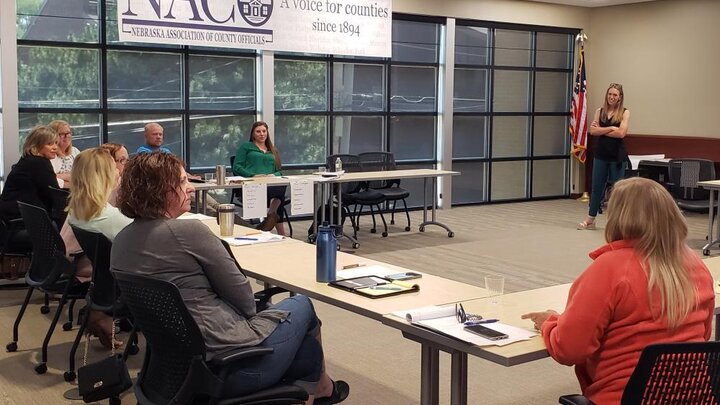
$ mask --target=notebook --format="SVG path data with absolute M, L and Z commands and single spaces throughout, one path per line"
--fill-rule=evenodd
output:
M 414 283 L 405 281 L 394 281 L 379 276 L 371 275 L 344 279 L 330 282 L 330 286 L 348 291 L 371 298 L 378 298 L 419 291 L 420 286 Z

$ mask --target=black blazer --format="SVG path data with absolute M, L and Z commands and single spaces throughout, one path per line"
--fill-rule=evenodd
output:
M 44 157 L 36 156 L 23 156 L 13 167 L 6 180 L 0 198 L 0 215 L 3 219 L 8 220 L 20 217 L 17 200 L 42 207 L 51 212 L 53 201 L 49 186 L 58 187 L 57 179 L 50 160 Z

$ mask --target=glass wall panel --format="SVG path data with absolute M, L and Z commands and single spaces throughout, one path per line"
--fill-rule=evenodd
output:
M 561 160 L 539 160 L 533 161 L 532 190 L 532 197 L 550 197 L 567 195 L 568 191 L 567 176 L 567 168 L 568 160 L 563 159 Z
M 117 0 L 106 0 L 106 36 L 108 44 L 134 45 L 138 45 L 137 43 L 129 42 L 122 42 L 118 40 L 117 11 Z M 158 43 L 150 46 L 157 48 L 176 49 L 180 49 L 181 45 L 174 45 Z M 127 7 L 128 1 L 121 1 L 123 6 Z M 97 0 L 88 0 L 90 2 Z M 123 11 L 127 9 L 128 8 L 124 8 Z
M 495 116 L 493 120 L 492 147 L 492 158 L 511 157 L 524 157 L 528 156 L 529 142 L 529 117 L 523 116 Z
M 100 104 L 99 51 L 92 49 L 86 49 L 51 47 L 18 46 L 18 94 L 20 107 L 53 108 L 98 108 Z
M 568 116 L 536 116 L 534 119 L 534 131 L 533 156 L 562 155 L 567 155 L 569 152 L 569 141 L 568 120 Z
M 184 159 L 184 154 L 183 139 L 185 138 L 182 117 L 178 115 L 154 114 L 122 113 L 112 113 L 108 115 L 108 138 L 109 142 L 119 143 L 124 145 L 130 154 L 135 153 L 138 147 L 144 144 L 144 125 L 151 122 L 156 122 L 162 126 L 164 130 L 164 137 L 163 146 L 168 148 L 176 155 Z
M 191 169 L 202 168 L 212 168 L 219 164 L 230 165 L 229 156 L 234 156 L 239 146 L 248 140 L 251 126 L 255 119 L 255 115 L 190 115 L 189 142 L 189 160 Z
M 455 39 L 455 65 L 467 64 L 478 65 L 486 65 L 490 64 L 489 56 L 490 44 L 489 28 L 465 26 L 456 26 Z
M 493 110 L 496 112 L 528 112 L 530 109 L 530 71 L 495 70 L 493 84 L 494 88 L 493 93 Z
M 307 61 L 283 60 L 276 59 L 274 67 L 275 76 L 274 101 L 276 111 L 327 111 L 327 63 L 323 62 Z
M 491 200 L 496 201 L 527 198 L 527 161 L 504 161 L 502 162 L 493 162 L 491 172 Z
M 101 134 L 100 115 L 96 113 L 19 113 L 19 127 L 20 139 L 19 144 L 21 152 L 25 140 L 31 129 L 37 125 L 46 125 L 52 121 L 58 119 L 67 121 L 70 125 L 73 133 L 72 138 L 72 145 L 80 150 L 99 146 L 101 142 Z
M 60 41 L 82 43 L 97 43 L 99 36 L 99 26 L 98 19 L 100 1 L 75 1 L 71 2 L 67 0 L 16 0 L 17 21 L 17 38 L 23 40 Z M 4 0 L 9 2 L 14 0 Z
M 569 111 L 568 101 L 570 92 L 569 85 L 570 74 L 563 72 L 537 72 L 535 82 L 535 111 L 540 112 L 564 112 Z
M 390 132 L 389 136 L 390 146 L 389 150 L 393 152 L 396 160 L 413 159 L 435 159 L 435 140 L 436 120 L 435 116 L 404 116 L 391 116 L 390 120 Z
M 381 65 L 375 65 L 344 63 L 339 63 L 335 62 L 333 66 L 333 110 L 338 111 L 383 111 L 384 107 L 385 93 L 385 68 Z
M 333 142 L 332 153 L 355 154 L 365 152 L 384 151 L 384 130 L 385 128 L 383 116 L 335 116 L 334 121 Z
M 484 162 L 455 162 L 453 165 L 453 170 L 462 172 L 460 176 L 453 176 L 452 191 L 453 204 L 476 203 L 487 201 L 487 171 L 488 163 Z
M 537 32 L 537 44 L 536 67 L 553 68 L 572 69 L 572 35 L 564 34 Z
M 487 158 L 487 127 L 488 117 L 484 116 L 456 116 L 454 117 L 453 132 L 453 158 Z
M 527 31 L 517 31 L 513 30 L 495 29 L 495 55 L 494 64 L 498 66 L 531 66 L 532 62 L 532 33 Z
M 146 52 L 114 51 L 108 51 L 107 55 L 108 73 L 107 81 L 108 89 L 108 108 L 115 108 L 172 109 L 182 108 L 182 56 L 177 54 Z
M 406 62 L 437 63 L 438 59 L 440 38 L 440 26 L 437 24 L 411 21 L 395 20 L 392 24 L 392 61 L 397 62 Z
M 275 120 L 275 134 L 274 141 L 279 151 L 283 165 L 290 164 L 324 164 L 327 149 L 326 144 L 327 130 L 327 117 L 315 115 L 276 115 Z
M 248 58 L 190 55 L 189 60 L 190 94 L 190 109 L 200 109 L 255 110 L 255 66 L 254 59 Z
M 488 97 L 488 69 L 464 69 L 456 68 L 455 71 L 453 104 L 455 112 L 486 112 L 488 107 L 487 103 Z
M 390 109 L 394 112 L 408 111 L 417 112 L 432 112 L 437 110 L 436 105 L 437 83 L 437 69 L 433 67 L 399 66 L 393 66 L 391 69 L 391 104 Z

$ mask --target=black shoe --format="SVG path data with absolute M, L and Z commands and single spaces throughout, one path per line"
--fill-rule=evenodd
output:
M 327 405 L 336 404 L 344 401 L 349 395 L 350 391 L 349 384 L 342 380 L 333 381 L 333 391 L 331 395 L 327 397 L 316 398 L 313 405 Z

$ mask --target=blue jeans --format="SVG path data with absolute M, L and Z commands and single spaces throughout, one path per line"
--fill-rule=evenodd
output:
M 320 324 L 311 302 L 307 297 L 299 295 L 285 299 L 272 308 L 290 312 L 287 319 L 279 324 L 276 329 L 258 346 L 274 348 L 274 353 L 242 361 L 227 374 L 223 397 L 242 396 L 275 385 L 281 381 L 294 382 L 312 393 L 321 375 L 324 361 L 323 350 L 318 339 Z
M 593 161 L 591 185 L 591 194 L 589 206 L 589 216 L 595 217 L 599 210 L 604 190 L 607 183 L 612 185 L 620 179 L 624 177 L 625 166 L 625 162 L 608 161 L 596 158 Z

